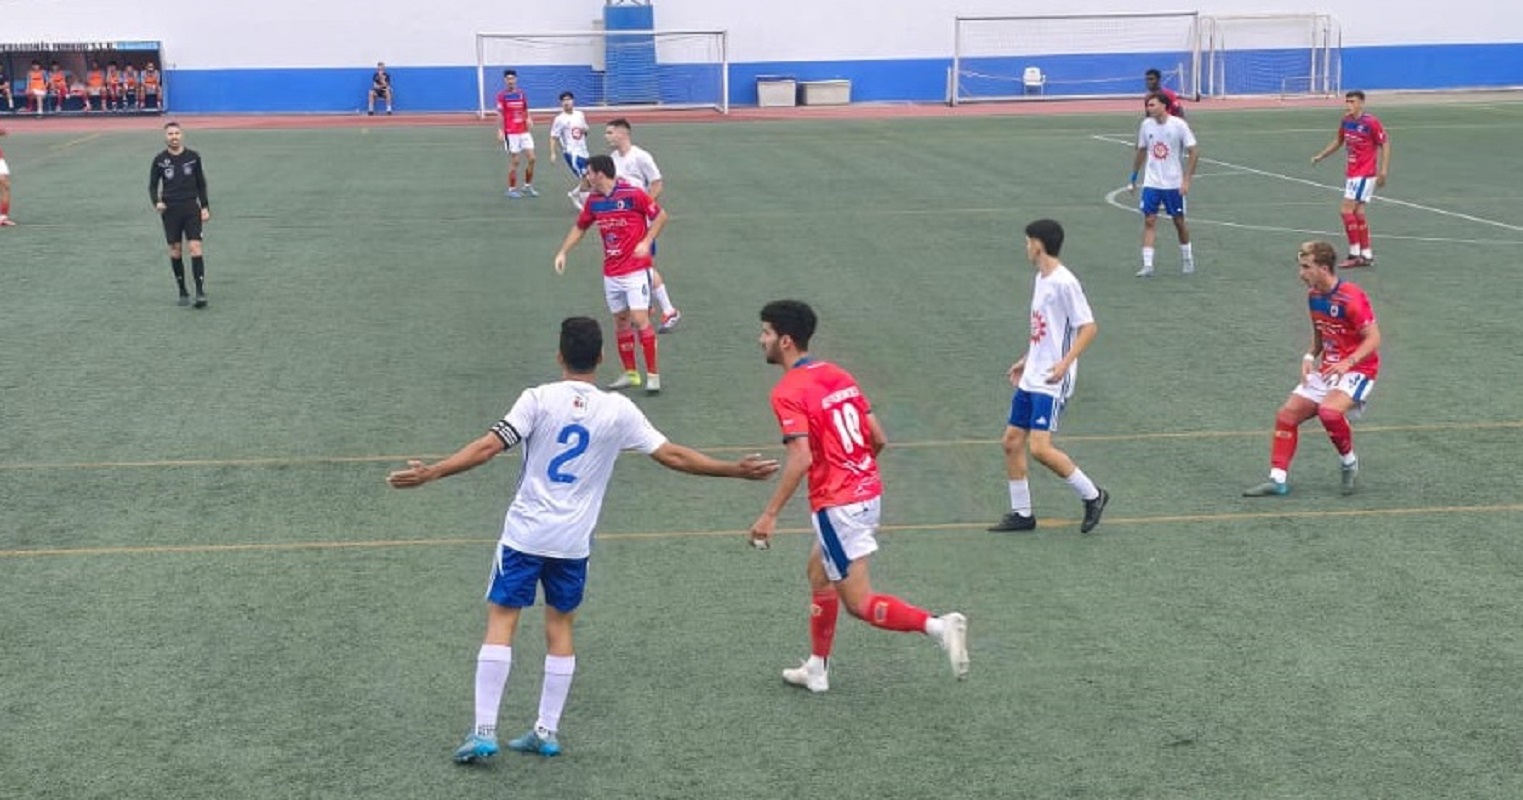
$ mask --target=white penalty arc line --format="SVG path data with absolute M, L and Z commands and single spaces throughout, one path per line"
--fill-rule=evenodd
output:
M 1424 205 L 1378 195 L 1372 199 L 1376 201 L 1433 213 L 1500 228 L 1514 232 L 1523 233 L 1523 225 L 1517 225 Z M 1328 191 L 1341 192 L 1341 188 L 1322 184 L 1311 180 L 1214 159 L 1202 158 L 1199 161 L 1238 171 L 1305 185 Z M 1132 147 L 1133 141 L 1106 135 L 1092 135 L 1092 139 Z M 1461 240 L 1433 238 L 1425 241 L 1450 242 L 1472 242 L 1475 240 Z M 1397 238 L 1389 235 L 1382 238 Z

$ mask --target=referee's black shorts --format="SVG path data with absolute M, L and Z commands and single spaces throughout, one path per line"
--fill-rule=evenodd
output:
M 195 200 L 185 202 L 174 202 L 167 205 L 161 216 L 167 242 L 171 245 L 179 244 L 182 240 L 197 241 L 202 240 L 202 229 L 201 208 Z

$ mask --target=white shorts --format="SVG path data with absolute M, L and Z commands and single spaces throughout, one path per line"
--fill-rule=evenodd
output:
M 506 151 L 511 154 L 515 154 L 525 150 L 533 151 L 535 147 L 532 133 L 506 133 L 504 140 L 504 147 Z
M 1368 203 L 1373 197 L 1376 180 L 1374 176 L 1369 177 L 1348 178 L 1346 182 L 1344 198 L 1360 203 Z
M 879 548 L 875 536 L 881 517 L 881 496 L 867 501 L 841 506 L 823 508 L 811 515 L 821 549 L 824 568 L 830 581 L 837 582 L 847 577 L 852 562 L 876 552 Z
M 611 313 L 616 314 L 633 309 L 648 309 L 651 303 L 651 281 L 649 269 L 615 277 L 604 276 L 605 299 Z
M 0 158 L 0 177 L 8 177 L 10 174 L 8 166 L 6 162 L 3 158 Z
M 1361 373 L 1351 371 L 1344 374 L 1331 383 L 1319 372 L 1312 372 L 1304 382 L 1300 383 L 1292 390 L 1292 394 L 1308 399 L 1315 403 L 1321 404 L 1329 392 L 1338 391 L 1345 393 L 1355 401 L 1355 408 L 1362 411 L 1375 384 L 1375 380 Z

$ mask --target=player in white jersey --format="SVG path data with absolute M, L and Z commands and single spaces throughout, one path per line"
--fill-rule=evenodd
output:
M 654 199 L 659 199 L 664 187 L 663 177 L 653 157 L 648 152 L 632 143 L 630 132 L 630 123 L 623 117 L 609 122 L 605 129 L 605 138 L 612 150 L 611 154 L 619 178 L 646 191 Z M 681 314 L 669 298 L 664 279 L 659 270 L 653 267 L 651 271 L 653 280 L 652 297 L 661 311 L 658 333 L 669 333 L 680 322 Z M 655 247 L 653 242 L 652 252 L 654 256 Z
M 1188 124 L 1180 117 L 1170 115 L 1168 101 L 1161 93 L 1151 93 L 1146 100 L 1146 116 L 1140 127 L 1128 191 L 1136 192 L 1139 171 L 1146 165 L 1140 209 L 1144 217 L 1142 244 L 1143 267 L 1135 275 L 1148 278 L 1154 274 L 1154 248 L 1158 208 L 1163 207 L 1173 220 L 1181 250 L 1183 274 L 1191 274 L 1195 270 L 1189 232 L 1186 222 L 1186 200 L 1199 157 L 1196 139 Z
M 586 138 L 590 129 L 584 114 L 574 107 L 574 93 L 568 90 L 559 95 L 562 111 L 553 120 L 550 131 L 552 160 L 558 146 L 565 163 L 578 182 L 567 194 L 578 210 L 582 208 L 590 189 L 586 174 L 588 162 L 590 155 Z
M 1037 272 L 1031 303 L 1028 352 L 1009 369 L 1009 378 L 1015 389 L 1003 442 L 1008 478 L 1011 510 L 989 531 L 1001 532 L 1034 530 L 1037 526 L 1029 492 L 1027 452 L 1070 485 L 1084 503 L 1084 514 L 1080 530 L 1086 534 L 1098 525 L 1110 494 L 1098 486 L 1063 452 L 1051 443 L 1065 402 L 1072 394 L 1077 360 L 1095 338 L 1098 329 L 1082 287 L 1075 275 L 1058 260 L 1065 234 L 1058 222 L 1045 219 L 1030 223 L 1025 228 L 1027 256 Z
M 616 458 L 621 450 L 630 449 L 645 453 L 667 468 L 692 474 L 761 480 L 776 472 L 779 462 L 754 455 L 730 463 L 668 441 L 625 396 L 601 391 L 594 381 L 603 345 L 601 329 L 594 319 L 576 316 L 562 322 L 559 355 L 564 379 L 524 391 L 508 413 L 484 435 L 437 464 L 409 461 L 407 469 L 390 473 L 387 483 L 396 488 L 414 487 L 479 466 L 523 441 L 524 461 L 519 487 L 506 515 L 486 597 L 488 610 L 485 640 L 479 651 L 475 682 L 475 726 L 453 757 L 462 764 L 497 754 L 496 723 L 512 660 L 512 642 L 522 610 L 534 604 L 538 587 L 544 587 L 547 652 L 538 721 L 528 733 L 507 743 L 510 749 L 552 757 L 562 752 L 556 733 L 574 672 L 573 621 L 583 596 L 591 539 Z

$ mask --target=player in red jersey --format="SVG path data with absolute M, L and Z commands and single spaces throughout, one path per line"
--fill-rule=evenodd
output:
M 818 321 L 813 310 L 803 301 L 783 300 L 768 303 L 760 312 L 762 331 L 759 340 L 768 362 L 783 367 L 785 375 L 772 391 L 771 402 L 782 431 L 788 457 L 778 487 L 749 532 L 753 546 L 768 548 L 778 516 L 807 475 L 809 502 L 816 537 L 806 568 L 812 594 L 810 613 L 811 655 L 800 667 L 783 671 L 784 681 L 817 693 L 829 690 L 828 663 L 841 603 L 852 615 L 884 630 L 925 633 L 947 652 L 955 675 L 960 680 L 968 673 L 967 619 L 956 611 L 937 617 L 892 595 L 876 593 L 869 582 L 868 558 L 878 547 L 875 536 L 879 521 L 882 489 L 877 458 L 888 441 L 865 396 L 851 374 L 837 365 L 812 358 L 807 350 Z
M 1375 116 L 1364 111 L 1365 95 L 1363 91 L 1353 90 L 1346 93 L 1345 100 L 1346 111 L 1334 139 L 1310 160 L 1314 165 L 1342 146 L 1347 147 L 1346 187 L 1340 210 L 1350 248 L 1349 257 L 1339 265 L 1345 267 L 1373 266 L 1374 261 L 1365 209 L 1376 188 L 1385 186 L 1388 176 L 1391 153 L 1388 137 L 1382 124 Z
M 506 197 L 517 198 L 524 196 L 538 197 L 538 193 L 532 185 L 536 160 L 534 143 L 531 132 L 532 124 L 526 93 L 518 86 L 516 70 L 508 69 L 503 72 L 504 87 L 496 96 L 496 106 L 501 119 L 501 127 L 498 136 L 509 156 Z M 526 160 L 524 175 L 524 188 L 521 193 L 516 187 L 517 173 L 521 152 Z
M 0 227 L 7 227 L 17 225 L 14 221 L 9 218 L 11 196 L 10 187 L 9 170 L 4 155 L 3 149 L 0 149 Z M 0 137 L 6 136 L 7 131 L 0 127 Z
M 1288 494 L 1288 469 L 1297 449 L 1299 425 L 1314 416 L 1320 419 L 1340 457 L 1343 494 L 1354 493 L 1359 463 L 1354 451 L 1349 416 L 1365 406 L 1378 374 L 1381 334 L 1368 297 L 1360 287 L 1336 276 L 1337 251 L 1327 242 L 1305 242 L 1298 251 L 1299 278 L 1307 285 L 1312 331 L 1311 344 L 1301 363 L 1301 380 L 1277 413 L 1272 445 L 1270 479 L 1245 491 L 1245 496 L 1276 496 Z
M 624 372 L 608 389 L 636 388 L 643 384 L 636 363 L 636 340 L 643 352 L 647 372 L 643 382 L 647 393 L 658 393 L 661 389 L 657 357 L 657 338 L 650 319 L 650 275 L 654 263 L 651 253 L 652 243 L 665 227 L 668 217 L 664 209 L 641 189 L 616 178 L 616 170 L 611 156 L 597 155 L 590 158 L 586 174 L 592 191 L 554 259 L 556 273 L 564 273 L 567 254 L 595 222 L 603 242 L 605 299 L 614 319 L 619 356 Z
M 1165 100 L 1167 110 L 1169 115 L 1182 118 L 1186 116 L 1184 107 L 1178 93 L 1161 85 L 1162 74 L 1158 69 L 1154 68 L 1145 71 L 1145 78 L 1146 94 L 1158 94 Z

